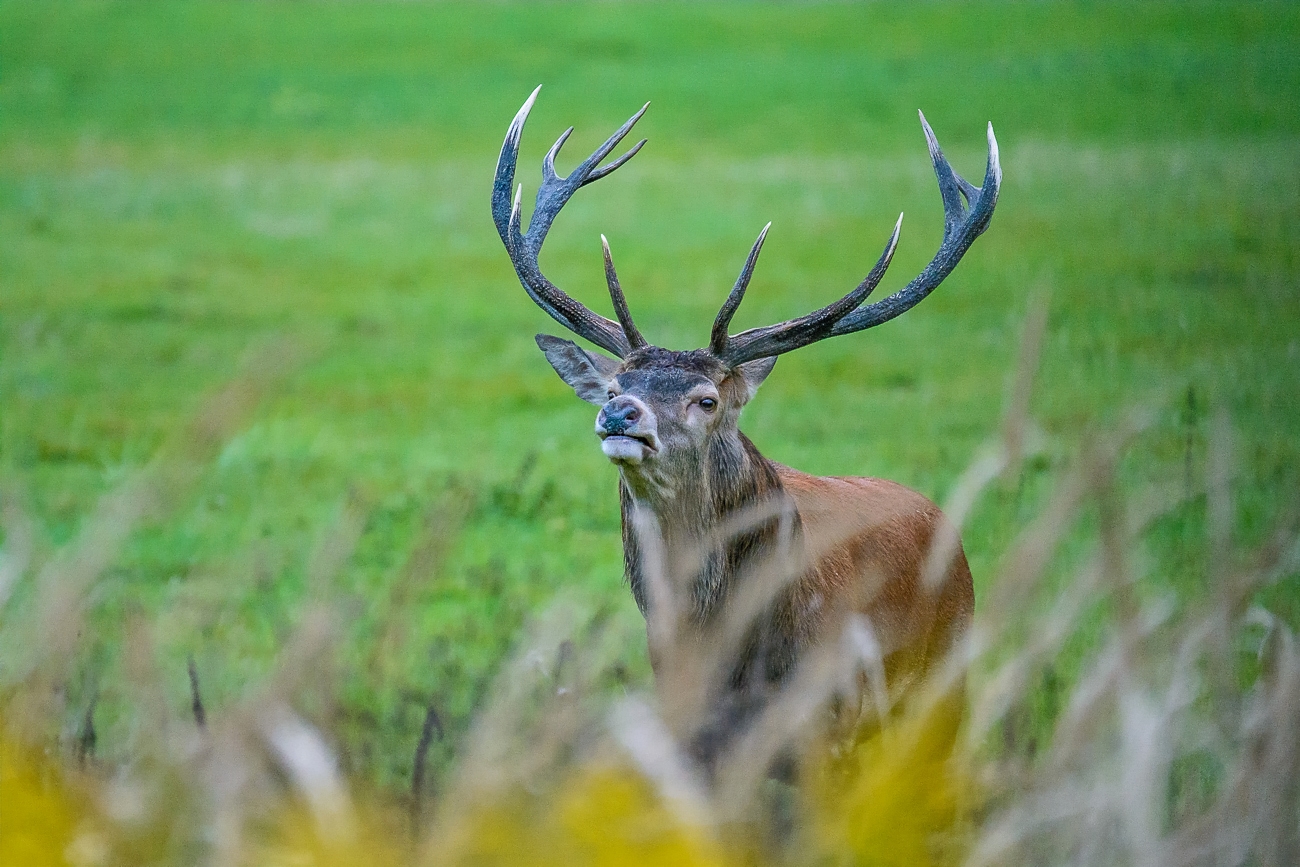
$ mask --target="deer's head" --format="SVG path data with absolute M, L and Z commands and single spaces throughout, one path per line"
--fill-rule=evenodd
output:
M 555 216 L 580 187 L 608 175 L 632 158 L 645 143 L 644 139 L 604 167 L 599 166 L 647 110 L 643 107 L 567 177 L 558 177 L 553 162 L 573 128 L 564 131 L 543 159 L 542 182 L 527 232 L 520 227 L 521 185 L 511 197 L 520 137 L 540 87 L 526 101 L 509 128 L 499 159 L 491 202 L 495 223 L 527 294 L 557 322 L 615 356 L 583 349 L 572 341 L 538 334 L 537 343 L 559 375 L 583 399 L 600 407 L 595 426 L 604 453 L 629 477 L 652 481 L 695 471 L 715 444 L 735 436 L 738 414 L 773 368 L 777 356 L 828 337 L 851 333 L 879 325 L 909 310 L 939 285 L 988 225 L 996 203 L 1001 178 L 998 151 L 991 124 L 988 129 L 989 152 L 984 185 L 978 189 L 956 174 L 944 157 L 925 117 L 921 118 L 945 208 L 944 238 L 937 254 L 918 277 L 893 295 L 864 307 L 863 302 L 882 279 L 895 251 L 902 223 L 901 215 L 876 265 L 854 290 L 826 307 L 796 319 L 730 336 L 727 329 L 745 294 L 770 224 L 761 231 L 731 292 L 715 319 L 708 348 L 677 352 L 648 344 L 633 322 L 605 240 L 602 235 L 606 277 L 617 322 L 598 315 L 557 288 L 539 269 L 538 254 Z

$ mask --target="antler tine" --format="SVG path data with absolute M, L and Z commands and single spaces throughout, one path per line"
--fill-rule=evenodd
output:
M 919 112 L 944 204 L 945 216 L 944 236 L 938 252 L 920 274 L 901 290 L 886 298 L 855 311 L 837 322 L 830 333 L 834 336 L 851 333 L 880 325 L 910 309 L 922 300 L 950 274 L 978 236 L 986 230 L 991 220 L 999 195 L 1002 178 L 998 145 L 991 122 L 987 127 L 988 155 L 983 187 L 974 187 L 954 171 L 944 156 L 933 133 L 923 114 Z
M 559 137 L 546 154 L 543 161 L 543 177 L 545 183 L 558 178 L 554 168 L 554 161 L 560 150 L 575 128 L 571 125 Z
M 605 166 L 594 169 L 581 185 L 593 182 L 610 174 L 634 157 L 646 143 L 649 139 L 641 139 L 624 154 Z M 648 101 L 641 111 L 633 119 L 629 121 L 629 125 L 636 122 L 648 107 Z
M 540 84 L 531 94 L 517 113 L 509 127 L 499 156 L 492 194 L 492 210 L 496 226 L 504 244 L 509 251 L 511 247 L 511 211 L 518 208 L 518 195 L 514 196 L 515 204 L 512 209 L 512 193 L 514 193 L 514 176 L 523 127 L 541 89 Z
M 561 134 L 544 159 L 542 184 L 539 188 L 535 207 L 527 235 L 528 241 L 539 249 L 552 222 L 559 211 L 579 188 L 606 176 L 630 160 L 647 141 L 643 139 L 607 166 L 597 169 L 598 164 L 620 143 L 648 109 L 649 101 L 620 127 L 599 147 L 565 178 L 559 178 L 554 169 L 554 160 L 572 131 L 572 127 Z
M 601 233 L 601 240 L 605 265 L 605 274 L 613 306 L 618 320 L 628 341 L 630 348 L 634 350 L 648 345 L 633 322 L 626 300 L 619 283 L 606 237 Z
M 542 180 L 527 231 L 522 230 L 518 192 L 512 201 L 511 195 L 523 127 L 540 90 L 540 85 L 524 103 L 509 127 L 499 157 L 492 195 L 492 210 L 495 223 L 521 282 L 531 299 L 561 325 L 621 358 L 633 348 L 630 337 L 619 324 L 595 313 L 560 290 L 543 275 L 538 264 L 539 251 L 557 214 L 580 187 L 607 175 L 627 162 L 645 144 L 644 139 L 609 165 L 598 168 L 599 164 L 623 139 L 648 108 L 648 102 L 568 176 L 561 178 L 554 171 L 554 160 L 573 129 L 565 130 L 543 159 Z
M 864 307 L 859 306 L 883 276 L 891 258 L 898 238 L 898 226 L 876 266 L 859 287 L 836 303 L 799 319 L 765 328 L 748 331 L 725 340 L 720 350 L 715 333 L 713 353 L 730 365 L 758 358 L 784 353 L 824 338 L 851 333 L 879 325 L 907 311 L 920 302 L 949 275 L 977 237 L 987 229 L 997 202 L 1002 176 L 998 147 L 991 122 L 987 129 L 988 157 L 983 187 L 975 187 L 955 172 L 945 157 L 930 126 L 921 113 L 921 120 L 944 205 L 944 236 L 938 252 L 921 273 L 901 290 L 886 298 Z
M 733 316 L 742 301 L 767 234 L 772 224 L 770 220 L 761 231 L 751 250 L 731 292 L 718 313 L 711 332 L 710 351 L 716 356 L 724 352 L 728 342 L 728 327 Z
M 782 354 L 809 344 L 828 336 L 836 323 L 860 305 L 878 285 L 892 260 L 900 234 L 903 217 L 901 213 L 880 258 L 870 272 L 856 288 L 837 301 L 803 317 L 763 328 L 752 329 L 731 337 L 726 337 L 724 324 L 720 348 L 717 323 L 711 349 L 714 355 L 731 366 L 755 359 Z M 724 306 L 724 313 L 733 300 L 730 296 Z M 734 305 L 740 304 L 737 297 Z

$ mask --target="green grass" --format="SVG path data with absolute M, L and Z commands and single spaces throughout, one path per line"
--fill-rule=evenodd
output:
M 888 291 L 922 268 L 938 244 L 942 215 L 914 110 L 923 107 L 959 171 L 980 177 L 985 121 L 997 128 L 1007 181 L 994 223 L 943 288 L 904 319 L 783 358 L 742 424 L 766 455 L 812 472 L 888 476 L 940 500 L 998 422 L 1030 295 L 1048 291 L 1051 318 L 1032 412 L 1046 435 L 1046 452 L 984 502 L 964 536 L 980 584 L 1081 441 L 1134 405 L 1157 406 L 1156 421 L 1124 465 L 1126 485 L 1183 484 L 1188 454 L 1199 480 L 1213 406 L 1234 421 L 1239 538 L 1260 540 L 1300 490 L 1300 177 L 1300 12 L 1287 5 L 922 4 L 518 5 L 0 3 L 0 482 L 33 514 L 45 552 L 71 539 L 99 496 L 141 465 L 257 345 L 288 338 L 305 359 L 221 452 L 180 506 L 134 533 L 92 592 L 94 630 L 68 718 L 99 688 L 101 749 L 125 750 L 131 713 L 122 703 L 121 640 L 137 612 L 155 625 L 160 665 L 175 673 L 175 702 L 185 702 L 184 657 L 193 652 L 216 712 L 266 671 L 307 599 L 342 601 L 344 651 L 334 672 L 353 767 L 393 783 L 407 773 L 425 702 L 435 701 L 455 742 L 491 669 L 526 615 L 560 591 L 629 621 L 638 616 L 621 582 L 615 477 L 590 436 L 591 411 L 554 377 L 530 338 L 556 328 L 521 292 L 487 214 L 492 168 L 507 122 L 535 84 L 546 83 L 527 132 L 519 177 L 531 195 L 544 148 L 570 123 L 578 128 L 561 162 L 570 166 L 648 98 L 647 149 L 628 168 L 578 196 L 554 228 L 545 264 L 559 284 L 604 312 L 597 233 L 608 234 L 638 322 L 653 342 L 698 347 L 758 228 L 775 223 L 738 328 L 798 315 L 848 290 L 873 262 L 899 209 L 908 214 Z M 1202 593 L 1204 501 L 1195 497 L 1150 533 L 1150 588 Z M 357 549 L 326 588 L 308 578 L 314 548 L 348 521 L 359 522 Z M 1300 592 L 1292 579 L 1269 603 L 1298 624 Z M 628 648 L 630 677 L 647 678 L 642 649 Z M 404 566 L 421 545 L 446 552 Z M 21 586 L 5 618 L 22 617 Z

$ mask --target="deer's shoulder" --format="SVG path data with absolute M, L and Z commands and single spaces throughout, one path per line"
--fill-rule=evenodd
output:
M 932 526 L 943 519 L 941 510 L 924 495 L 899 483 L 875 477 L 815 476 L 777 463 L 776 470 L 783 487 L 793 500 L 805 524 L 829 520 L 837 522 L 850 521 L 865 526 L 899 522 L 917 522 Z
M 778 467 L 778 475 L 800 516 L 806 552 L 812 562 L 843 561 L 837 568 L 856 572 L 870 567 L 883 567 L 886 574 L 897 575 L 916 571 L 937 530 L 946 519 L 940 509 L 924 495 L 898 483 L 883 479 L 867 477 L 819 477 L 786 467 Z

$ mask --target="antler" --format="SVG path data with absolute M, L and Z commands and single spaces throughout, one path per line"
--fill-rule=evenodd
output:
M 977 237 L 987 229 L 995 207 L 1002 177 L 998 149 L 991 122 L 988 127 L 988 158 L 983 188 L 973 186 L 952 170 L 924 116 L 920 115 L 944 205 L 945 217 L 943 242 L 932 261 L 906 287 L 887 298 L 858 309 L 882 278 L 894 254 L 901 227 L 901 216 L 879 260 L 859 286 L 838 301 L 801 318 L 728 337 L 727 327 L 744 294 L 768 228 L 760 234 L 734 287 L 715 320 L 710 347 L 712 354 L 731 366 L 759 358 L 782 354 L 828 337 L 851 333 L 879 325 L 909 310 L 936 288 L 951 272 Z
M 555 173 L 554 160 L 574 128 L 567 129 L 545 155 L 542 170 L 543 177 L 527 232 L 522 232 L 520 211 L 522 184 L 511 198 L 520 140 L 525 122 L 540 90 L 540 85 L 524 103 L 508 129 L 499 158 L 492 194 L 492 211 L 496 226 L 522 284 L 531 299 L 561 325 L 621 358 L 644 342 L 632 323 L 606 251 L 607 274 L 611 275 L 610 290 L 621 325 L 595 313 L 560 290 L 543 275 L 538 264 L 538 256 L 547 233 L 557 214 L 579 188 L 608 175 L 631 159 L 647 141 L 642 139 L 627 152 L 607 165 L 598 168 L 599 163 L 616 147 L 646 111 L 649 103 L 634 115 L 566 177 L 561 178 Z

